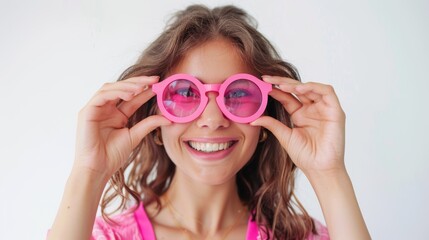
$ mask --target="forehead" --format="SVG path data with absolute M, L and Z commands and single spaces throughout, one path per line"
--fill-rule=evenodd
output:
M 246 65 L 239 51 L 229 40 L 219 38 L 209 41 L 191 49 L 186 54 L 176 66 L 172 69 L 171 74 L 180 73 L 184 73 L 192 75 L 196 77 L 205 83 L 220 83 L 233 74 L 242 73 L 252 73 L 251 68 Z

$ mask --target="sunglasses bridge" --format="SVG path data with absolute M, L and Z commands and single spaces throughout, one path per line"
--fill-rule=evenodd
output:
M 207 93 L 212 92 L 217 92 L 219 95 L 220 86 L 221 88 L 222 84 L 202 84 L 204 87 L 205 91 L 205 95 L 207 95 Z

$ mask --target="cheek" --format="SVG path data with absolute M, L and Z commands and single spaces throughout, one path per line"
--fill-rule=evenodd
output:
M 181 147 L 180 136 L 182 135 L 186 128 L 185 124 L 173 124 L 169 126 L 161 126 L 161 133 L 163 144 L 167 153 L 172 160 L 172 156 L 177 156 L 178 152 L 181 151 Z
M 257 146 L 259 141 L 259 137 L 261 129 L 261 127 L 246 126 L 246 128 L 242 129 L 246 136 L 246 140 L 245 147 L 249 153 L 249 156 L 252 156 Z
M 259 136 L 261 131 L 261 127 L 246 126 L 248 127 L 242 131 L 245 132 L 247 136 L 247 138 L 250 138 L 250 141 L 254 142 L 254 144 L 257 144 L 259 140 Z

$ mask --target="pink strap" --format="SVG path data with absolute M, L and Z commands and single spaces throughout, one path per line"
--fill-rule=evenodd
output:
M 142 202 L 139 207 L 135 212 L 134 214 L 136 221 L 138 224 L 143 240 L 156 240 L 155 235 L 152 224 L 149 219 L 145 211 Z
M 255 221 L 252 221 L 252 215 L 250 215 L 249 218 L 248 222 L 248 226 L 246 236 L 246 240 L 257 240 L 259 234 L 258 233 L 258 227 Z

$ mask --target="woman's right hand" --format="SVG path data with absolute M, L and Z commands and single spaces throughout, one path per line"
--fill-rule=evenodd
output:
M 76 157 L 74 165 L 74 169 L 83 170 L 88 170 L 107 181 L 127 160 L 132 151 L 148 133 L 160 126 L 170 124 L 170 121 L 160 115 L 149 116 L 130 128 L 126 126 L 129 118 L 139 107 L 153 97 L 154 93 L 147 87 L 159 81 L 159 77 L 154 76 L 150 77 L 140 76 L 113 83 L 106 83 L 102 87 L 79 113 L 76 146 Z

